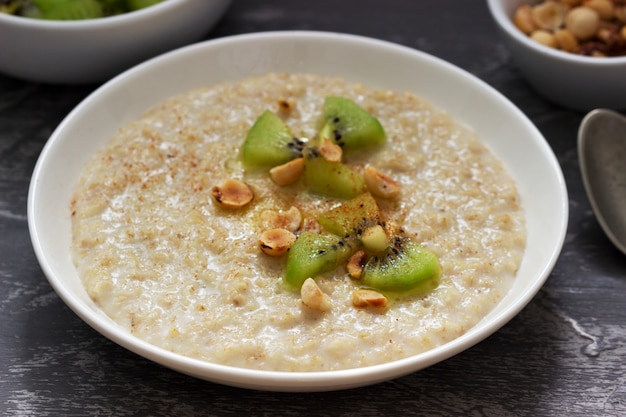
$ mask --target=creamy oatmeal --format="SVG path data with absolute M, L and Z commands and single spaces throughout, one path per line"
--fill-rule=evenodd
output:
M 254 369 L 289 371 L 318 371 L 354 368 L 386 362 L 423 352 L 462 335 L 492 309 L 509 289 L 524 252 L 526 227 L 515 184 L 499 162 L 472 132 L 412 94 L 370 89 L 362 85 L 306 74 L 269 74 L 261 77 L 195 90 L 160 103 L 135 122 L 121 128 L 114 138 L 85 168 L 71 204 L 73 224 L 73 258 L 88 294 L 111 318 L 138 337 L 170 351 L 211 362 Z M 264 213 L 298 207 L 306 220 L 336 205 L 337 201 L 304 193 L 298 184 L 279 188 L 266 173 L 245 171 L 237 155 L 248 130 L 265 109 L 280 111 L 278 102 L 296 104 L 285 120 L 296 136 L 315 137 L 324 97 L 331 95 L 350 97 L 380 120 L 389 138 L 381 150 L 350 156 L 347 163 L 359 170 L 370 162 L 401 184 L 400 198 L 380 202 L 381 209 L 439 257 L 442 273 L 440 284 L 433 292 L 392 299 L 386 309 L 356 308 L 350 299 L 357 286 L 342 267 L 315 280 L 330 299 L 331 311 L 321 312 L 304 307 L 299 294 L 283 285 L 284 258 L 267 256 L 259 249 L 258 236 L 263 230 Z M 255 199 L 243 210 L 229 210 L 219 207 L 211 197 L 211 187 L 232 177 L 251 185 Z

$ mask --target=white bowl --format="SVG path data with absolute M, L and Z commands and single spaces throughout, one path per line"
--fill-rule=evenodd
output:
M 0 72 L 29 81 L 64 84 L 78 84 L 104 81 L 126 69 L 146 59 L 198 40 L 216 23 L 228 7 L 230 0 L 168 0 L 153 6 L 120 15 L 95 19 L 68 21 L 55 21 L 27 18 L 0 13 Z
M 532 40 L 513 24 L 512 18 L 517 7 L 526 1 L 520 0 L 487 0 L 487 4 L 505 43 L 509 49 L 516 64 L 529 83 L 542 95 L 549 100 L 561 106 L 580 111 L 587 111 L 599 107 L 617 110 L 626 109 L 626 56 L 606 58 L 583 56 L 557 50 L 544 46 Z
M 291 391 L 316 391 L 349 388 L 378 382 L 413 372 L 453 356 L 486 338 L 514 317 L 537 293 L 553 268 L 562 247 L 567 225 L 568 203 L 565 183 L 557 160 L 541 134 L 519 109 L 491 87 L 464 71 L 425 53 L 382 41 L 342 34 L 295 31 L 243 35 L 206 42 L 183 48 L 141 64 L 103 85 L 73 110 L 54 132 L 42 152 L 33 174 L 28 201 L 29 226 L 35 251 L 44 272 L 60 297 L 86 322 L 108 338 L 136 353 L 180 372 L 211 381 L 248 388 Z M 309 72 L 363 82 L 370 87 L 412 91 L 436 106 L 447 110 L 455 119 L 472 127 L 483 140 L 504 163 L 518 184 L 527 220 L 527 247 L 513 288 L 487 317 L 461 337 L 425 353 L 381 365 L 348 370 L 304 373 L 274 372 L 234 368 L 187 358 L 159 348 L 138 339 L 105 316 L 86 294 L 70 257 L 71 226 L 69 208 L 72 191 L 85 163 L 109 140 L 118 127 L 139 117 L 147 108 L 168 97 L 199 87 L 265 73 L 270 71 Z

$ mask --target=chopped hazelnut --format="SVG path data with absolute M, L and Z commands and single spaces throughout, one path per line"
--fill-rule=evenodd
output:
M 384 295 L 372 290 L 360 289 L 353 293 L 352 302 L 355 307 L 366 307 L 370 306 L 375 307 L 386 307 L 388 300 Z
M 626 24 L 626 4 L 624 5 L 615 7 L 614 12 L 614 18 L 624 24 Z
M 566 10 L 560 3 L 549 1 L 548 2 L 540 3 L 532 7 L 531 13 L 534 22 L 539 28 L 550 31 L 553 31 L 562 26 L 566 15 Z
M 288 209 L 289 210 L 281 211 L 267 210 L 262 213 L 262 222 L 264 227 L 268 229 L 281 228 L 294 232 L 300 228 L 302 224 L 302 215 L 300 211 L 297 207 L 293 206 Z
M 530 35 L 537 27 L 532 17 L 532 8 L 527 4 L 522 4 L 517 9 L 514 15 L 513 19 L 514 23 L 521 31 L 527 35 Z
M 321 156 L 328 161 L 335 162 L 340 162 L 342 158 L 342 152 L 343 154 L 342 148 L 338 145 L 332 142 L 328 138 L 323 138 L 318 150 L 319 150 Z
M 591 38 L 598 30 L 600 23 L 600 17 L 596 11 L 588 7 L 580 6 L 569 11 L 566 20 L 566 28 L 571 31 L 578 40 L 585 40 Z
M 214 186 L 210 192 L 217 203 L 226 208 L 242 208 L 251 202 L 254 196 L 252 189 L 245 183 L 239 180 L 233 179 L 228 179 L 223 184 Z
M 363 268 L 367 259 L 367 256 L 365 252 L 361 250 L 358 250 L 349 258 L 346 266 L 349 276 L 354 279 L 359 279 L 361 276 Z
M 583 6 L 587 7 L 596 11 L 602 20 L 608 20 L 612 19 L 614 12 L 614 5 L 612 0 L 586 0 L 583 4 Z
M 368 166 L 364 171 L 364 179 L 367 187 L 373 196 L 384 198 L 391 198 L 395 197 L 399 194 L 400 190 L 399 184 L 391 178 L 372 166 Z
M 374 225 L 364 230 L 360 237 L 361 241 L 365 247 L 367 249 L 373 252 L 381 252 L 389 247 L 389 239 L 385 230 L 381 225 Z
M 296 182 L 301 175 L 304 169 L 304 158 L 296 158 L 284 164 L 274 167 L 270 171 L 270 176 L 275 183 L 280 186 L 284 186 L 292 184 Z
M 329 297 L 324 293 L 321 290 L 316 283 L 312 278 L 307 278 L 304 282 L 301 288 L 301 299 L 304 305 L 311 309 L 321 311 L 323 312 L 331 310 L 331 305 Z
M 536 30 L 530 35 L 531 39 L 543 45 L 553 48 L 557 48 L 557 42 L 554 35 L 550 32 L 546 30 Z
M 554 37 L 558 46 L 558 48 L 564 51 L 569 52 L 574 52 L 578 50 L 579 45 L 578 41 L 574 35 L 570 31 L 566 29 L 559 29 L 554 33 Z
M 286 254 L 296 240 L 296 236 L 290 231 L 285 229 L 277 228 L 264 231 L 259 238 L 259 244 L 263 252 L 271 256 L 281 256 Z

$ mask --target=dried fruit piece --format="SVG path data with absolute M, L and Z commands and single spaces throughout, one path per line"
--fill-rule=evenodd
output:
M 301 299 L 304 305 L 312 309 L 324 312 L 330 310 L 331 308 L 330 298 L 324 293 L 321 290 L 316 283 L 312 278 L 309 278 L 304 281 L 300 290 L 301 295 Z
M 290 230 L 279 228 L 263 231 L 259 238 L 259 244 L 263 252 L 271 256 L 282 256 L 286 254 L 296 240 L 296 237 Z
M 233 179 L 229 179 L 220 185 L 215 186 L 211 189 L 211 193 L 216 202 L 225 208 L 241 208 L 252 202 L 254 195 L 252 189 L 245 183 L 239 180 Z

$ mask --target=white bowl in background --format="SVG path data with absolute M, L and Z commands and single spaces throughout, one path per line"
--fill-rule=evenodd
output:
M 444 61 L 416 50 L 383 41 L 343 34 L 293 31 L 240 35 L 192 45 L 150 60 L 120 75 L 99 88 L 74 109 L 54 131 L 42 152 L 33 173 L 28 200 L 28 220 L 34 250 L 44 272 L 55 291 L 77 315 L 106 337 L 138 354 L 177 371 L 210 381 L 247 388 L 283 391 L 317 391 L 343 389 L 379 382 L 417 371 L 457 354 L 489 336 L 514 317 L 537 293 L 550 273 L 562 248 L 568 220 L 568 199 L 562 171 L 551 149 L 541 134 L 520 110 L 494 89 L 470 74 Z M 509 293 L 481 322 L 457 339 L 424 353 L 386 364 L 355 369 L 323 372 L 271 372 L 230 367 L 188 358 L 157 347 L 137 338 L 107 317 L 87 295 L 70 257 L 71 225 L 69 206 L 74 186 L 88 160 L 104 145 L 120 126 L 140 117 L 143 112 L 163 99 L 195 88 L 272 72 L 308 72 L 362 82 L 370 87 L 412 91 L 435 106 L 446 110 L 458 121 L 472 127 L 484 142 L 504 163 L 518 185 L 527 222 L 527 247 L 515 282 Z
M 514 61 L 521 72 L 538 93 L 554 103 L 572 109 L 585 112 L 599 107 L 617 110 L 626 109 L 626 56 L 614 57 L 589 57 L 566 52 L 547 47 L 532 40 L 515 26 L 512 19 L 515 11 L 520 4 L 529 2 L 522 0 L 487 0 L 488 7 L 502 37 L 512 55 Z
M 167 0 L 149 7 L 120 15 L 94 19 L 63 21 L 41 20 L 0 13 L 0 72 L 21 79 L 37 82 L 61 84 L 79 84 L 105 81 L 117 74 L 146 59 L 198 40 L 211 29 L 228 7 L 230 0 Z

